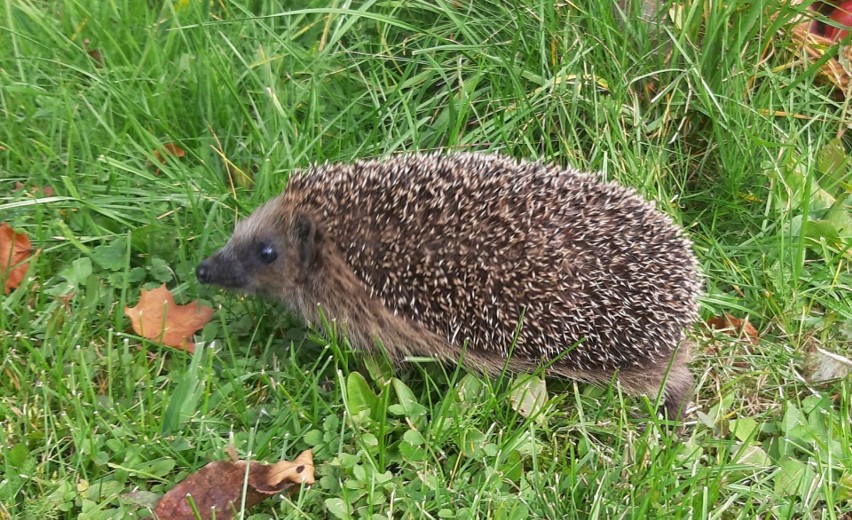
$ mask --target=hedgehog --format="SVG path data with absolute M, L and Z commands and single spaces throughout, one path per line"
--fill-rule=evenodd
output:
M 326 319 L 337 320 L 355 349 L 384 350 L 394 360 L 424 355 L 489 373 L 543 371 L 547 374 L 605 386 L 616 379 L 627 394 L 656 396 L 662 389 L 663 413 L 676 418 L 692 396 L 693 378 L 687 367 L 690 345 L 685 332 L 696 321 L 701 282 L 696 258 L 682 229 L 634 191 L 591 174 L 538 162 L 518 161 L 500 154 L 469 153 L 396 155 L 386 159 L 317 165 L 291 175 L 284 192 L 238 222 L 228 244 L 198 265 L 196 278 L 202 283 L 277 299 L 317 327 Z

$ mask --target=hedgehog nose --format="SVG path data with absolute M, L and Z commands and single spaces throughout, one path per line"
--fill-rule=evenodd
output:
M 209 284 L 212 279 L 212 270 L 210 264 L 208 260 L 203 260 L 199 265 L 196 270 L 196 274 L 197 278 L 201 283 L 205 284 Z

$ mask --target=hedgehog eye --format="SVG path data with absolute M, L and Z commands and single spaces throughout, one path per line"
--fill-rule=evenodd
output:
M 265 243 L 260 243 L 258 247 L 258 254 L 261 261 L 266 264 L 270 264 L 276 260 L 278 255 L 276 250 L 272 245 Z

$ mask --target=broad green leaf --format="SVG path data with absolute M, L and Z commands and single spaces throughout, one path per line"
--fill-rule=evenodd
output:
M 837 502 L 852 501 L 852 470 L 848 470 L 837 482 L 837 488 L 835 494 L 835 499 Z
M 164 458 L 152 462 L 148 470 L 150 474 L 156 477 L 164 477 L 168 474 L 174 469 L 176 465 L 176 460 L 169 458 Z
M 199 401 L 203 393 L 204 385 L 199 383 L 198 377 L 200 361 L 206 348 L 197 348 L 194 353 L 190 365 L 179 377 L 178 384 L 174 391 L 171 395 L 163 417 L 162 428 L 163 435 L 170 435 L 178 431 L 181 425 L 195 413 Z
M 392 381 L 393 386 L 398 398 L 399 403 L 405 416 L 412 419 L 418 417 L 427 413 L 427 409 L 418 403 L 414 394 L 402 381 L 397 378 L 393 378 Z
M 789 434 L 793 429 L 801 424 L 801 415 L 797 407 L 791 403 L 788 403 L 781 426 L 782 431 Z
M 361 482 L 365 483 L 368 481 L 365 467 L 361 463 L 352 468 L 352 474 L 355 479 Z
M 173 273 L 170 267 L 165 260 L 156 257 L 151 260 L 150 274 L 153 279 L 159 282 L 165 283 L 173 279 Z
M 377 395 L 373 392 L 365 378 L 359 372 L 353 372 L 348 375 L 346 383 L 347 393 L 346 399 L 350 414 L 354 416 L 363 411 L 371 411 L 376 405 L 378 401 Z
M 132 492 L 121 495 L 120 497 L 122 501 L 131 504 L 144 508 L 155 509 L 158 502 L 163 496 L 160 494 L 142 490 L 137 490 Z
M 732 419 L 729 423 L 731 432 L 733 433 L 738 440 L 744 442 L 751 438 L 753 438 L 758 429 L 758 424 L 754 419 L 747 417 L 746 418 L 736 419 Z
M 845 202 L 848 197 L 841 197 L 834 203 L 825 216 L 825 221 L 830 222 L 834 227 L 840 238 L 846 242 L 852 240 L 852 209 Z
M 333 517 L 341 520 L 345 520 L 351 518 L 348 506 L 341 498 L 329 498 L 324 501 L 324 504 L 327 510 Z
M 742 450 L 742 452 L 737 454 L 736 463 L 740 464 L 753 466 L 759 468 L 770 468 L 772 461 L 768 454 L 759 446 L 755 445 L 751 445 Z
M 837 244 L 839 241 L 839 237 L 838 230 L 832 222 L 825 220 L 809 220 L 806 225 L 805 234 L 806 238 L 810 239 L 816 242 L 824 240 L 829 244 Z
M 403 435 L 403 440 L 413 446 L 420 446 L 425 444 L 425 439 L 421 433 L 417 430 L 413 429 L 408 429 Z
M 798 460 L 788 457 L 779 462 L 779 471 L 775 476 L 775 492 L 776 496 L 797 496 L 802 497 L 807 494 L 811 485 L 816 477 L 814 470 L 807 464 Z
M 386 356 L 380 355 L 366 355 L 364 358 L 364 364 L 372 380 L 379 382 L 380 385 L 386 385 L 389 380 L 393 377 L 394 369 Z
M 465 430 L 459 440 L 459 447 L 463 455 L 477 459 L 483 455 L 483 448 L 485 443 L 486 437 L 482 432 L 474 427 L 472 427 Z
M 125 238 L 121 237 L 108 244 L 101 245 L 94 248 L 91 255 L 92 260 L 103 268 L 112 271 L 123 271 L 128 264 L 127 251 L 127 242 Z
M 67 280 L 72 289 L 84 285 L 89 276 L 92 274 L 92 264 L 90 259 L 86 257 L 75 259 L 70 266 L 59 272 L 60 276 Z
M 820 183 L 821 187 L 830 193 L 837 194 L 840 187 L 850 192 L 850 184 L 849 180 L 852 162 L 846 153 L 843 143 L 838 139 L 833 139 L 820 150 L 817 155 L 817 167 L 823 175 L 820 179 Z
M 323 443 L 323 432 L 319 430 L 314 429 L 309 431 L 303 436 L 302 440 L 310 446 L 314 447 L 318 446 Z
M 548 400 L 546 384 L 543 379 L 533 376 L 524 376 L 520 381 L 516 382 L 509 395 L 509 398 L 513 408 L 521 415 L 525 417 L 531 417 L 535 416 L 538 422 L 546 420 L 546 416 L 540 413 L 544 408 Z
M 19 442 L 5 453 L 7 463 L 13 468 L 18 469 L 22 469 L 29 455 L 29 450 L 25 444 Z
M 481 395 L 483 386 L 481 380 L 472 374 L 466 374 L 458 383 L 456 386 L 456 391 L 460 401 L 465 402 L 474 402 L 478 401 Z
M 416 429 L 408 429 L 403 435 L 403 439 L 399 446 L 400 453 L 405 461 L 412 462 L 419 462 L 425 460 L 427 453 L 425 445 L 426 443 L 425 438 Z
M 523 475 L 524 465 L 519 451 L 515 450 L 511 450 L 502 462 L 500 468 L 503 473 L 505 478 L 514 482 L 519 482 Z

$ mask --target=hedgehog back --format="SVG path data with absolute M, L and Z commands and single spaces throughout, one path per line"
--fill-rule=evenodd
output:
M 556 363 L 572 370 L 616 369 L 667 360 L 696 316 L 699 287 L 696 261 L 687 240 L 669 218 L 628 189 L 587 174 L 536 163 L 517 162 L 499 155 L 463 154 L 450 155 L 407 155 L 384 160 L 317 166 L 291 179 L 282 201 L 312 210 L 320 218 L 323 235 L 337 248 L 369 294 L 393 312 L 444 337 L 450 344 L 490 354 L 511 355 L 536 363 L 550 360 L 568 348 L 572 350 Z

